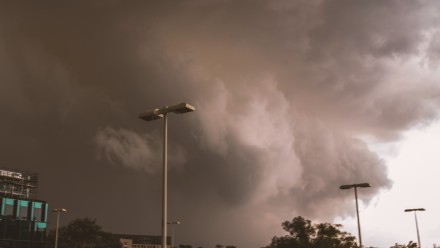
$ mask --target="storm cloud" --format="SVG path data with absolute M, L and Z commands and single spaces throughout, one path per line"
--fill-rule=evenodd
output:
M 368 181 L 373 187 L 362 192 L 361 198 L 366 204 L 382 190 L 390 189 L 392 182 L 388 179 L 386 163 L 366 143 L 365 138 L 383 142 L 397 141 L 403 132 L 416 125 L 425 125 L 437 118 L 440 92 L 436 68 L 439 60 L 439 3 L 435 1 L 193 1 L 83 1 L 77 2 L 39 1 L 1 2 L 0 7 L 0 61 L 1 161 L 4 167 L 25 169 L 40 173 L 39 196 L 55 207 L 69 208 L 67 219 L 86 216 L 96 217 L 106 230 L 114 232 L 159 235 L 160 218 L 162 121 L 144 122 L 136 117 L 144 110 L 185 102 L 195 105 L 196 112 L 169 116 L 169 185 L 169 218 L 184 222 L 178 229 L 177 242 L 210 247 L 216 244 L 233 244 L 243 247 L 261 246 L 270 242 L 271 237 L 281 232 L 280 223 L 297 215 L 329 221 L 335 217 L 353 214 L 352 195 L 337 189 L 342 184 Z

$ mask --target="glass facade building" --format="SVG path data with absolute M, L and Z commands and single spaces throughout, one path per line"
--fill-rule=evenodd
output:
M 46 248 L 46 234 L 47 222 L 48 206 L 47 202 L 28 197 L 35 196 L 36 188 L 36 175 L 10 170 L 0 169 L 0 248 Z M 28 179 L 33 181 L 27 182 Z

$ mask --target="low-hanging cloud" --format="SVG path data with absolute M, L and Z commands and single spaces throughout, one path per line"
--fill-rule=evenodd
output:
M 161 153 L 160 146 L 151 136 L 142 137 L 135 133 L 124 129 L 117 130 L 107 127 L 97 132 L 96 141 L 98 147 L 102 148 L 102 153 L 105 157 L 108 160 L 112 163 L 120 163 L 136 169 L 144 169 L 147 173 L 152 173 L 157 170 L 158 165 L 160 165 L 160 156 L 156 155 Z M 157 141 L 158 136 L 156 136 Z
M 150 174 L 158 173 L 160 171 L 161 159 L 160 155 L 163 151 L 162 144 L 160 144 L 161 138 L 156 132 L 152 135 L 146 134 L 142 136 L 134 132 L 122 128 L 117 130 L 110 127 L 106 127 L 98 131 L 95 141 L 99 149 L 99 155 L 102 156 L 113 164 L 122 164 L 135 169 L 142 170 Z M 171 168 L 180 168 L 185 162 L 185 152 L 182 147 L 173 144 L 171 147 L 172 152 L 168 158 L 173 167 Z

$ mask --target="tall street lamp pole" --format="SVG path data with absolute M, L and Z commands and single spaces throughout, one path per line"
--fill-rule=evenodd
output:
M 178 221 L 171 221 L 173 222 L 168 222 L 166 223 L 172 225 L 172 229 L 171 244 L 171 248 L 174 248 L 174 226 L 182 223 Z
M 418 225 L 417 216 L 416 212 L 419 211 L 425 211 L 425 209 L 423 208 L 418 208 L 416 209 L 405 209 L 404 212 L 412 212 L 412 211 L 414 212 L 416 227 L 418 243 L 418 247 L 421 248 L 421 242 L 420 238 Z
M 166 248 L 167 244 L 166 240 L 167 232 L 167 113 L 173 113 L 180 114 L 190 112 L 195 110 L 195 107 L 187 103 L 182 103 L 171 106 L 166 106 L 160 109 L 155 109 L 146 111 L 140 114 L 138 117 L 146 121 L 151 121 L 162 118 L 164 119 L 164 125 L 163 148 L 163 188 L 162 207 L 163 205 L 162 212 L 162 247 Z
M 357 189 L 358 188 L 362 188 L 371 187 L 369 183 L 362 183 L 358 184 L 344 185 L 340 186 L 340 189 L 343 190 L 354 188 L 355 196 L 356 209 L 357 217 L 358 230 L 359 242 L 361 248 L 363 247 L 362 244 L 361 230 L 359 214 L 358 202 Z
M 56 208 L 58 209 L 53 209 L 53 212 L 56 212 L 57 214 L 56 230 L 55 235 L 55 248 L 59 247 L 58 246 L 58 234 L 59 224 L 59 220 L 60 212 L 66 212 L 68 211 L 64 208 Z

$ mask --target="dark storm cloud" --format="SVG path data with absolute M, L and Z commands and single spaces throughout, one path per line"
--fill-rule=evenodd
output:
M 92 216 L 113 232 L 159 234 L 160 209 L 161 121 L 147 123 L 135 117 L 144 110 L 186 101 L 196 106 L 196 112 L 170 117 L 170 218 L 180 219 L 185 223 L 178 232 L 182 243 L 205 244 L 227 243 L 247 247 L 266 244 L 279 229 L 279 222 L 299 214 L 328 220 L 340 214 L 349 214 L 352 210 L 352 195 L 338 191 L 339 184 L 369 181 L 374 187 L 360 197 L 367 202 L 382 189 L 391 187 L 384 162 L 360 139 L 365 136 L 394 141 L 404 131 L 413 126 L 427 123 L 436 117 L 439 98 L 438 76 L 422 61 L 428 59 L 431 65 L 437 61 L 439 4 L 433 1 L 187 1 L 154 3 L 143 1 L 93 1 L 71 2 L 45 1 L 37 3 L 24 1 L 19 3 L 3 2 L 0 7 L 1 134 L 2 162 L 6 167 L 17 167 L 40 172 L 40 195 L 53 205 L 70 208 L 70 218 Z M 251 241 L 241 238 L 256 233 L 261 237 Z
M 436 31 L 436 32 L 432 34 L 432 38 L 429 45 L 427 52 L 427 56 L 426 57 L 428 61 L 434 68 L 437 66 L 440 59 L 440 32 L 438 31 Z

